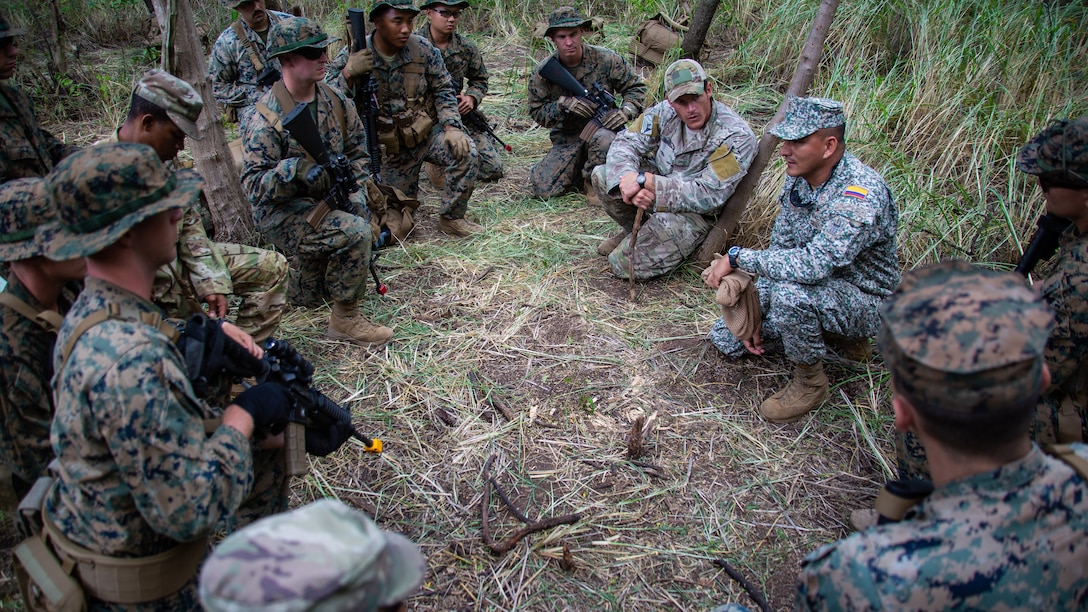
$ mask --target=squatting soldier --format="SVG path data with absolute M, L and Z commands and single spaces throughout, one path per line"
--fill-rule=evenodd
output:
M 757 139 L 747 123 L 729 107 L 713 99 L 712 86 L 700 64 L 692 60 L 680 60 L 667 67 L 664 79 L 667 100 L 654 105 L 615 138 L 608 152 L 606 164 L 597 167 L 593 173 L 594 186 L 607 214 L 620 225 L 623 231 L 599 245 L 598 254 L 608 257 L 613 274 L 621 278 L 628 278 L 630 249 L 627 238 L 634 224 L 636 207 L 649 213 L 643 220 L 634 253 L 634 274 L 636 279 L 643 280 L 668 273 L 677 268 L 704 240 L 724 204 L 748 170 L 757 150 Z
M 156 272 L 152 301 L 164 308 L 169 316 L 183 319 L 200 311 L 200 302 L 207 304 L 210 317 L 224 318 L 229 310 L 228 295 L 235 294 L 242 298 L 235 324 L 259 342 L 274 334 L 285 306 L 290 267 L 282 254 L 241 244 L 213 243 L 207 235 L 197 206 L 186 209 L 177 243 L 177 259 Z M 203 107 L 202 97 L 189 83 L 160 70 L 152 70 L 139 81 L 132 95 L 129 112 L 123 125 L 107 140 L 113 142 L 135 142 L 152 146 L 168 167 L 185 145 L 185 136 L 200 140 L 196 122 Z
M 824 332 L 843 339 L 847 350 L 855 355 L 865 350 L 879 323 L 877 306 L 898 285 L 899 273 L 896 244 L 897 212 L 890 191 L 881 176 L 845 150 L 845 121 L 841 103 L 826 99 L 790 97 L 785 119 L 769 131 L 784 140 L 779 154 L 785 159 L 787 177 L 779 197 L 781 209 L 772 230 L 769 249 L 729 248 L 728 255 L 715 262 L 704 280 L 714 289 L 734 267 L 758 276 L 757 289 L 763 318 L 750 338 L 736 338 L 720 318 L 712 328 L 709 339 L 723 353 L 734 358 L 748 353 L 763 355 L 766 340 L 781 341 L 788 359 L 795 364 L 794 377 L 786 387 L 765 400 L 758 410 L 770 422 L 793 422 L 820 405 L 828 395 L 829 385 L 822 363 L 826 350 Z
M 4 424 L 0 431 L 0 459 L 11 472 L 12 486 L 17 496 L 22 498 L 54 457 L 49 434 L 54 411 L 51 384 L 53 372 L 53 351 L 57 329 L 79 291 L 85 270 L 84 258 L 58 262 L 45 258 L 43 245 L 35 239 L 35 229 L 55 219 L 55 212 L 45 197 L 40 177 L 11 180 L 0 187 L 0 262 L 10 263 L 7 285 L 0 297 L 0 404 Z
M 536 65 L 528 86 L 529 115 L 541 126 L 550 129 L 549 137 L 552 145 L 544 158 L 529 169 L 532 195 L 547 198 L 583 189 L 593 202 L 596 198 L 591 183 L 591 174 L 594 168 L 606 162 L 607 153 L 617 131 L 641 112 L 644 106 L 647 89 L 630 64 L 620 55 L 606 48 L 582 43 L 583 32 L 592 30 L 594 24 L 571 6 L 557 8 L 549 16 L 545 37 L 550 38 L 557 48 L 554 54 Z M 622 96 L 622 107 L 610 112 L 602 121 L 603 128 L 596 130 L 585 142 L 579 137 L 594 113 L 593 105 L 583 98 L 571 96 L 567 90 L 544 79 L 539 72 L 552 57 L 556 57 L 578 82 L 588 89 L 596 82 L 614 95 Z
M 503 176 L 502 162 L 497 144 L 486 132 L 463 120 L 465 115 L 477 109 L 488 91 L 488 72 L 479 49 L 475 43 L 455 30 L 462 14 L 470 5 L 468 0 L 431 0 L 421 5 L 421 9 L 429 18 L 428 22 L 417 30 L 417 34 L 432 43 L 440 52 L 451 78 L 456 96 L 458 109 L 467 133 L 472 139 L 479 157 L 478 181 L 495 181 Z M 444 175 L 438 173 L 441 178 L 437 182 L 444 182 Z
M 215 98 L 231 121 L 245 121 L 253 112 L 253 107 L 278 78 L 279 62 L 268 54 L 267 38 L 271 24 L 291 16 L 285 13 L 265 9 L 265 0 L 219 0 L 224 7 L 238 12 L 239 18 L 221 33 L 215 43 L 208 61 L 208 73 L 212 83 Z
M 444 169 L 445 181 L 439 212 L 438 229 L 449 235 L 467 237 L 484 231 L 481 226 L 465 218 L 478 171 L 478 156 L 475 146 L 463 130 L 454 87 L 439 51 L 427 41 L 412 32 L 414 20 L 419 11 L 410 0 L 377 0 L 368 15 L 375 28 L 367 38 L 366 49 L 351 53 L 345 47 L 330 65 L 326 80 L 348 92 L 355 82 L 370 73 L 377 80 L 379 109 L 378 124 L 379 140 L 383 149 L 382 180 L 413 198 L 417 195 L 420 170 L 424 160 Z
M 1088 594 L 1088 485 L 1088 446 L 1078 443 L 1058 450 L 1058 458 L 1044 454 L 1029 438 L 1037 399 L 1051 378 L 1043 356 L 1053 318 L 1046 305 L 1018 274 L 991 271 L 953 260 L 908 273 L 899 289 L 880 307 L 882 322 L 877 344 L 891 373 L 896 429 L 913 431 L 928 452 L 935 490 L 898 522 L 881 524 L 819 549 L 804 559 L 798 583 L 795 608 L 807 610 L 988 610 L 1066 610 L 1082 608 Z
M 0 142 L 4 143 L 0 150 L 0 183 L 23 177 L 40 177 L 50 172 L 58 161 L 75 150 L 73 146 L 67 145 L 39 126 L 30 99 L 17 88 L 0 83 Z M 12 27 L 4 16 L 0 14 L 0 81 L 6 81 L 14 76 L 19 50 L 16 37 L 24 34 L 24 30 Z
M 281 120 L 299 103 L 308 103 L 329 154 L 343 154 L 351 161 L 351 169 L 360 185 L 369 178 L 369 161 L 362 123 L 353 104 L 349 104 L 341 92 L 322 83 L 327 56 L 325 49 L 332 41 L 315 22 L 304 18 L 291 18 L 274 23 L 269 34 L 269 55 L 280 59 L 283 78 L 262 97 L 251 120 L 243 125 L 245 162 L 242 183 L 253 206 L 257 227 L 264 237 L 290 256 L 297 256 L 299 269 L 297 289 L 291 296 L 292 301 L 310 307 L 319 306 L 328 296 L 333 302 L 327 337 L 367 346 L 382 345 L 392 337 L 393 329 L 373 324 L 359 313 L 358 303 L 365 294 L 372 242 L 365 189 L 360 189 L 349 196 L 354 211 L 330 210 L 323 199 L 331 186 L 332 175 L 310 158 L 298 142 L 282 127 Z
M 45 180 L 45 192 L 57 209 L 58 223 L 38 237 L 46 244 L 46 256 L 60 260 L 87 256 L 87 276 L 84 289 L 63 321 L 54 358 L 57 411 L 50 436 L 57 459 L 57 480 L 45 499 L 44 521 L 49 543 L 63 562 L 77 562 L 75 577 L 82 582 L 92 610 L 141 609 L 170 610 L 197 609 L 196 571 L 208 547 L 206 535 L 221 519 L 236 511 L 254 487 L 253 434 L 287 418 L 290 409 L 285 387 L 268 382 L 244 391 L 223 411 L 214 411 L 197 398 L 186 375 L 185 361 L 174 342 L 176 332 L 150 300 L 155 270 L 174 259 L 177 227 L 185 209 L 199 199 L 203 181 L 191 170 L 172 174 L 147 145 L 120 143 L 87 148 L 68 157 Z M 250 339 L 246 348 L 258 356 L 260 351 Z M 115 602 L 144 603 L 123 607 Z

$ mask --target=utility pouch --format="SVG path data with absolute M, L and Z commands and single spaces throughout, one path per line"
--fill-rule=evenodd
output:
M 594 135 L 599 129 L 603 129 L 601 125 L 591 119 L 584 126 L 579 135 L 580 140 L 587 143 L 591 141 Z
M 305 426 L 300 423 L 291 423 L 287 425 L 284 432 L 284 446 L 286 461 L 286 472 L 288 477 L 305 476 L 308 472 L 308 462 L 306 457 Z
M 420 112 L 416 114 L 413 121 L 407 126 L 401 129 L 401 137 L 403 146 L 410 149 L 415 147 L 427 141 L 434 126 L 434 122 L 428 114 Z
M 314 230 L 318 229 L 331 210 L 327 203 L 323 200 L 322 200 L 305 214 L 304 219 Z
M 42 531 L 42 510 L 45 498 L 55 479 L 50 476 L 43 476 L 38 478 L 31 489 L 18 505 L 15 527 L 19 534 L 24 538 L 40 535 Z
M 21 542 L 14 550 L 13 563 L 21 596 L 26 610 L 34 612 L 83 612 L 87 610 L 86 597 L 80 584 L 71 575 L 74 565 L 66 569 L 40 536 L 36 535 Z
M 400 146 L 397 137 L 397 128 L 393 119 L 385 117 L 377 117 L 378 137 L 379 143 L 384 149 L 385 155 L 392 156 L 396 156 L 400 150 Z

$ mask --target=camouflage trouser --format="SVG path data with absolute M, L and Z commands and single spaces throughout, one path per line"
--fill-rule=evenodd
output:
M 822 335 L 824 331 L 850 338 L 871 338 L 879 328 L 879 315 L 876 309 L 883 299 L 863 292 L 854 285 L 838 279 L 830 279 L 815 285 L 810 285 L 787 281 L 773 281 L 759 277 L 757 284 L 763 318 L 761 333 L 765 349 L 777 347 L 779 341 L 789 361 L 796 363 L 811 364 L 824 358 L 826 348 Z M 732 357 L 738 357 L 747 353 L 742 341 L 736 338 L 725 325 L 723 319 L 718 319 L 707 337 L 723 353 Z
M 258 340 L 262 340 L 272 335 L 277 327 L 285 305 L 289 273 L 289 267 L 284 256 L 274 251 L 230 243 L 214 243 L 214 247 L 221 255 L 231 280 L 234 294 L 242 298 L 235 324 Z M 185 318 L 201 311 L 201 296 L 197 296 L 185 270 L 179 268 L 180 262 L 176 261 L 157 270 L 153 288 L 153 299 L 170 317 Z
M 465 131 L 471 138 L 476 148 L 479 159 L 476 181 L 494 181 L 503 177 L 503 169 L 499 147 L 492 137 L 485 132 L 478 131 L 466 126 Z
M 471 148 L 469 156 L 463 160 L 457 159 L 449 150 L 445 143 L 445 135 L 442 126 L 436 126 L 427 141 L 414 148 L 400 151 L 398 155 L 384 157 L 382 168 L 382 178 L 384 183 L 399 189 L 412 198 L 417 198 L 420 169 L 425 160 L 444 170 L 446 180 L 439 211 L 439 215 L 452 219 L 463 218 L 467 211 L 468 203 L 474 188 L 479 166 L 479 157 L 474 144 Z
M 601 128 L 597 130 L 588 142 L 583 142 L 577 134 L 567 134 L 553 130 L 550 136 L 552 145 L 542 160 L 530 167 L 530 179 L 532 195 L 543 198 L 549 198 L 580 190 L 595 168 L 605 163 L 608 150 L 615 137 L 615 132 Z
M 372 240 L 371 230 L 366 217 L 337 210 L 330 211 L 317 228 L 311 227 L 304 217 L 314 204 L 312 199 L 297 200 L 305 206 L 259 206 L 254 208 L 257 228 L 266 239 L 289 256 L 297 256 L 300 273 L 297 280 L 297 293 L 292 291 L 292 300 L 308 307 L 318 306 L 326 298 L 346 302 L 358 301 L 365 295 Z M 370 215 L 365 209 L 361 214 Z
M 634 260 L 634 276 L 636 280 L 646 280 L 672 272 L 702 243 L 713 224 L 713 220 L 696 213 L 681 213 L 657 212 L 644 215 L 637 238 Z M 632 231 L 637 208 L 624 202 L 621 198 L 609 195 L 606 189 L 605 165 L 599 165 L 592 173 L 593 183 L 606 213 L 626 231 Z M 622 241 L 608 256 L 612 273 L 619 278 L 628 279 L 630 252 L 630 236 Z

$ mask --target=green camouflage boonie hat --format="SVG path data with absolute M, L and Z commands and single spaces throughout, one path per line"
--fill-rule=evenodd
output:
M 664 85 L 666 89 L 666 96 L 670 102 L 674 102 L 682 96 L 691 94 L 702 95 L 706 90 L 705 86 L 707 78 L 703 67 L 696 61 L 689 59 L 681 59 L 671 64 L 666 70 L 664 78 Z
M 388 7 L 397 10 L 409 11 L 417 15 L 421 10 L 415 6 L 413 0 L 378 0 L 373 5 L 368 15 L 368 20 L 372 22 L 374 21 L 378 12 L 382 9 Z
M 822 128 L 831 128 L 845 125 L 845 120 L 842 104 L 834 100 L 825 98 L 809 97 L 804 98 L 790 95 L 787 101 L 787 109 L 784 119 L 768 131 L 783 140 L 800 140 Z
M 173 174 L 168 170 L 152 147 L 135 143 L 108 143 L 82 149 L 65 158 L 44 180 L 45 195 L 57 212 L 56 221 L 39 229 L 37 240 L 44 245 L 46 257 L 60 261 L 92 255 L 115 243 L 125 232 L 140 222 L 165 210 L 188 207 L 198 200 L 204 182 L 195 171 L 183 170 Z
M 1065 119 L 1052 122 L 1048 127 L 1038 134 L 1020 150 L 1017 160 L 1017 167 L 1023 172 L 1033 175 L 1053 175 L 1057 180 L 1075 188 L 1088 188 L 1088 114 L 1075 120 Z
M 370 611 L 405 600 L 421 583 L 426 570 L 425 560 L 414 543 L 401 535 L 381 530 L 370 517 L 336 500 L 324 499 L 295 510 L 265 518 L 233 534 L 220 543 L 204 564 L 199 580 L 201 601 L 208 612 L 288 612 L 316 610 Z
M 0 14 L 0 39 L 24 35 L 25 33 L 25 29 L 12 27 L 6 16 L 7 15 Z
M 593 30 L 593 24 L 592 20 L 583 16 L 578 10 L 571 6 L 562 6 L 552 11 L 548 16 L 547 27 L 544 32 L 543 37 L 547 38 L 552 36 L 553 30 L 565 28 L 581 28 L 589 30 Z
M 981 268 L 963 261 L 947 261 L 906 273 L 899 287 L 881 305 L 882 326 L 878 336 L 878 346 L 899 387 L 913 400 L 945 413 L 963 415 L 1003 412 L 1035 401 L 1042 389 L 1043 356 L 1053 317 L 1048 307 L 1021 275 Z
M 306 18 L 298 17 L 290 17 L 278 21 L 272 24 L 267 35 L 267 44 L 269 58 L 275 57 L 304 48 L 325 48 L 339 39 L 334 37 L 330 38 L 321 28 L 317 22 Z
M 160 69 L 152 69 L 137 84 L 133 94 L 163 109 L 167 115 L 187 136 L 196 140 L 202 139 L 196 124 L 204 104 L 200 95 L 189 83 Z
M 44 194 L 43 179 L 35 177 L 12 180 L 0 186 L 0 261 L 6 262 L 23 260 L 42 255 L 44 251 L 35 239 L 36 228 L 56 220 L 55 214 Z

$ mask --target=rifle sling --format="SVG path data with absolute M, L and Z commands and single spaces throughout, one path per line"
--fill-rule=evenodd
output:
M 46 331 L 55 332 L 60 328 L 63 318 L 59 313 L 51 310 L 45 310 L 38 312 L 28 304 L 6 291 L 0 292 L 0 303 L 9 307 L 27 319 L 33 322 Z
M 257 74 L 261 74 L 264 70 L 264 65 L 258 54 L 254 43 L 245 33 L 242 20 L 240 19 L 232 23 L 232 28 L 240 40 L 242 40 Z

